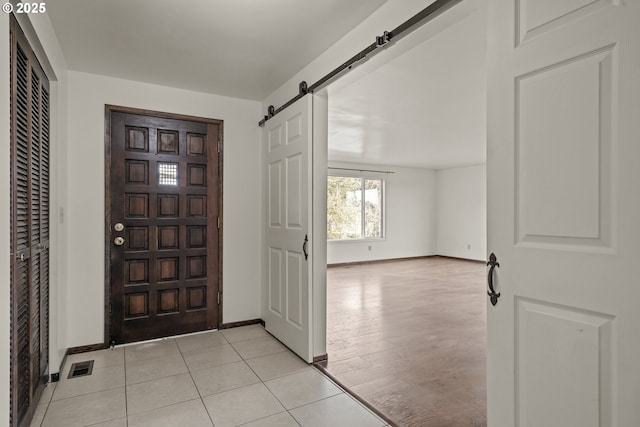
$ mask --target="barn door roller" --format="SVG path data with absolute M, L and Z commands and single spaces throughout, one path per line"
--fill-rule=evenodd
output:
M 391 41 L 396 41 L 406 36 L 428 22 L 432 20 L 463 0 L 437 0 L 407 20 L 391 31 L 385 31 L 372 43 L 327 74 L 311 86 L 307 86 L 306 82 L 301 82 L 299 86 L 299 94 L 277 109 L 272 104 L 268 108 L 268 114 L 258 123 L 261 127 L 271 118 L 307 94 L 315 91 L 325 86 L 344 72 L 351 70 L 354 65 L 370 56 L 374 55 L 378 52 Z

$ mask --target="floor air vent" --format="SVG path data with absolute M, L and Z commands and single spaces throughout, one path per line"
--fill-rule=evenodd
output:
M 90 360 L 91 361 L 86 361 L 74 363 L 71 366 L 70 372 L 68 376 L 68 379 L 85 376 L 91 375 L 93 367 L 94 361 Z

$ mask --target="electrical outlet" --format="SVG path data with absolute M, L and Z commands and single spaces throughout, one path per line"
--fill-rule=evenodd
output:
M 372 250 L 372 246 L 370 244 L 368 247 L 368 251 L 371 251 Z
M 470 250 L 471 249 L 471 245 L 469 244 L 467 244 L 467 250 Z

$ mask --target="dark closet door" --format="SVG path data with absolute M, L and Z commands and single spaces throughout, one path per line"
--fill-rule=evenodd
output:
M 12 15 L 11 18 L 11 161 L 10 166 L 11 188 L 11 239 L 10 243 L 11 257 L 10 271 L 11 301 L 11 407 L 10 422 L 12 426 L 21 426 L 29 424 L 48 375 L 49 241 L 49 83 L 29 44 Z

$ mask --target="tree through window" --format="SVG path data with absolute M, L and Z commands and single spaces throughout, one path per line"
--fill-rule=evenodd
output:
M 384 181 L 380 179 L 372 179 L 360 177 L 329 176 L 327 186 L 327 235 L 329 240 L 339 240 L 377 238 L 383 238 L 383 193 Z

